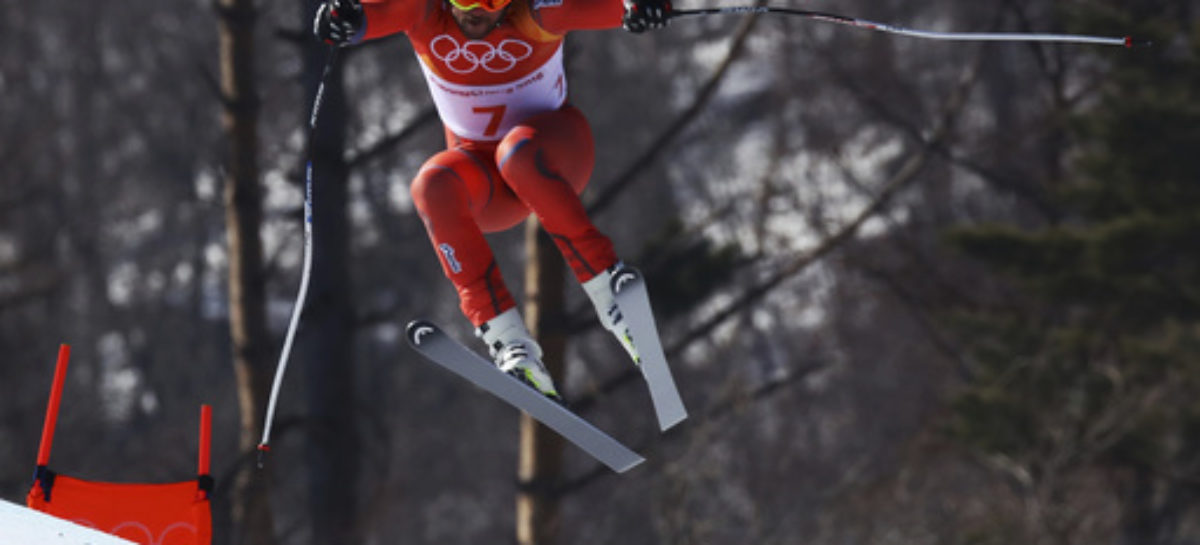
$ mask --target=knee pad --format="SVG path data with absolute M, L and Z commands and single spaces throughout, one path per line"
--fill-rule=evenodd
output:
M 518 127 L 506 135 L 499 145 L 496 152 L 496 160 L 497 166 L 502 175 L 511 187 L 514 180 L 520 180 L 538 172 L 536 164 L 536 157 L 539 147 L 535 139 L 536 131 L 529 127 Z
M 456 209 L 470 209 L 470 199 L 465 183 L 453 169 L 440 165 L 428 165 L 420 170 L 410 185 L 409 189 L 414 205 L 423 215 L 427 215 L 436 207 L 446 207 Z

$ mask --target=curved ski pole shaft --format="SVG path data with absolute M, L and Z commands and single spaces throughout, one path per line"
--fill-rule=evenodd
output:
M 676 10 L 672 12 L 672 17 L 719 14 L 778 13 L 802 17 L 814 20 L 839 24 L 888 33 L 926 39 L 956 41 L 1048 42 L 1111 45 L 1129 47 L 1150 45 L 1148 41 L 1135 39 L 1131 36 L 1110 37 L 1068 34 L 962 32 L 946 32 L 912 29 L 835 14 L 773 6 L 732 6 L 687 10 Z
M 279 357 L 265 415 L 262 438 L 258 447 L 258 466 L 263 468 L 265 456 L 269 449 L 270 435 L 282 382 L 286 371 L 292 346 L 306 299 L 312 266 L 313 227 L 312 198 L 313 173 L 311 145 L 324 95 L 325 85 L 336 59 L 337 47 L 331 47 L 316 91 L 309 120 L 309 149 L 305 172 L 304 217 L 304 238 L 301 280 L 296 300 L 293 307 L 283 347 Z

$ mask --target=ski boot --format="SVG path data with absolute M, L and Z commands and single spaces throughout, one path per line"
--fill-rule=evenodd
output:
M 552 400 L 562 403 L 563 399 L 557 391 L 549 374 L 541 361 L 542 351 L 540 347 L 527 330 L 516 308 L 512 308 L 490 320 L 476 329 L 476 335 L 486 343 L 496 366 L 501 371 L 532 387 Z
M 601 323 L 618 341 L 629 355 L 635 364 L 640 366 L 641 360 L 621 311 L 616 302 L 614 292 L 615 286 L 614 279 L 618 282 L 629 270 L 622 262 L 618 262 L 582 284 L 585 291 L 592 302 Z

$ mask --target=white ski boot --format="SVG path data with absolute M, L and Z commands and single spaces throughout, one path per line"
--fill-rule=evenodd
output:
M 531 386 L 544 395 L 561 403 L 562 398 L 557 391 L 550 376 L 540 359 L 543 353 L 540 347 L 527 330 L 517 308 L 512 308 L 490 320 L 476 329 L 476 335 L 486 343 L 496 366 L 503 372 Z
M 615 296 L 611 282 L 614 277 L 620 277 L 624 264 L 619 261 L 614 265 L 582 284 L 582 286 L 592 302 L 601 323 L 606 329 L 610 331 L 630 356 L 636 365 L 641 365 L 641 359 L 634 344 L 626 322 L 615 300 Z

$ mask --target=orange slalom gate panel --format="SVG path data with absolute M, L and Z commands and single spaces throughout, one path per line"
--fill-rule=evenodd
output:
M 211 513 L 207 494 L 198 488 L 197 481 L 157 484 L 111 483 L 84 480 L 62 475 L 52 475 L 49 495 L 45 491 L 41 480 L 34 484 L 27 498 L 27 504 L 30 508 L 144 545 L 209 545 L 211 541 Z
M 48 467 L 70 353 L 70 346 L 63 344 L 60 349 L 37 460 L 35 479 L 27 496 L 27 507 L 143 545 L 212 545 L 210 493 L 213 483 L 210 473 L 211 430 L 211 406 L 201 406 L 197 478 L 191 480 L 168 483 L 115 483 L 86 480 L 58 474 Z

